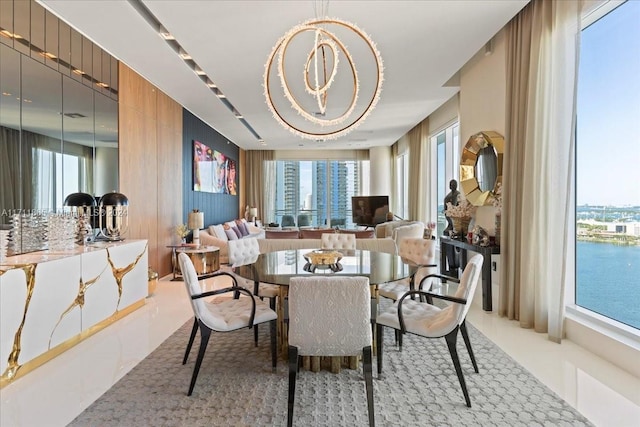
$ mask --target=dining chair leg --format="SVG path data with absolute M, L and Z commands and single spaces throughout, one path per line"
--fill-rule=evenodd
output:
M 467 407 L 471 407 L 471 404 L 466 385 L 456 348 L 456 344 L 458 331 L 458 326 L 453 331 L 446 335 L 445 338 L 459 381 L 464 395 Z
M 295 395 L 295 391 L 296 381 L 298 366 L 298 348 L 294 346 L 289 346 L 288 356 L 289 358 L 289 378 L 288 399 L 288 403 L 287 426 L 292 427 L 293 421 L 293 414 Z
M 277 340 L 276 342 L 277 334 L 277 320 L 273 319 L 270 323 L 270 331 L 271 347 L 272 367 L 272 371 L 276 372 L 277 360 Z
M 194 322 L 191 333 L 186 350 L 184 356 L 183 361 L 183 365 L 187 363 L 189 353 L 190 353 L 198 328 L 198 321 L 194 316 Z
M 201 342 L 196 362 L 194 368 L 190 385 L 188 393 L 188 396 L 191 396 L 199 371 L 202 362 L 212 330 L 203 325 L 200 325 Z
M 384 340 L 383 333 L 383 327 L 381 324 L 377 324 L 376 337 L 376 344 L 377 366 L 378 378 L 380 378 L 382 373 L 383 363 L 383 344 Z
M 470 356 L 472 363 L 475 372 L 478 373 L 479 371 L 474 354 L 472 349 L 471 344 L 466 326 L 466 319 L 461 323 L 460 328 L 460 330 L 468 352 Z
M 258 345 L 258 325 L 254 325 L 253 330 L 254 328 L 254 346 L 257 347 Z
M 400 352 L 402 351 L 403 339 L 403 335 L 402 331 L 398 330 L 396 330 L 398 334 L 398 347 Z
M 372 369 L 372 346 L 368 346 L 363 348 L 363 369 L 365 380 L 365 384 L 367 396 L 367 400 L 369 421 L 369 427 L 375 427 L 375 420 L 374 405 L 373 392 Z

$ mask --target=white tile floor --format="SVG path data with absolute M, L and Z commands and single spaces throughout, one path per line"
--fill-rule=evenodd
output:
M 86 340 L 63 354 L 0 390 L 0 427 L 37 427 L 64 426 L 109 388 L 193 315 L 182 282 L 171 282 L 166 278 L 160 281 L 154 295 L 148 298 L 145 306 Z M 560 346 L 548 341 L 545 335 L 519 328 L 515 322 L 510 322 L 474 307 L 468 317 L 469 321 L 548 386 L 598 426 L 640 427 L 640 379 L 636 378 L 566 340 Z

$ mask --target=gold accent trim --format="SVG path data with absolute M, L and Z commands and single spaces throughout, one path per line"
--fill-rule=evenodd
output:
M 145 299 L 142 299 L 121 310 L 116 312 L 108 318 L 85 330 L 79 334 L 63 342 L 51 349 L 33 359 L 18 367 L 19 368 L 11 378 L 7 377 L 3 374 L 0 380 L 0 389 L 11 383 L 16 379 L 21 377 L 59 355 L 113 323 L 145 305 Z
M 52 338 L 57 328 L 64 317 L 76 307 L 80 307 L 81 311 L 84 305 L 86 291 L 90 286 L 98 281 L 106 269 L 107 267 L 105 266 L 101 273 L 96 277 L 86 282 L 83 281 L 82 277 L 82 273 L 80 273 L 79 285 L 79 289 L 78 293 L 76 297 L 69 307 L 61 314 L 50 335 L 48 346 L 50 349 Z
M 35 275 L 37 264 L 27 264 L 25 265 L 20 265 L 26 276 L 27 296 L 25 302 L 22 319 L 20 325 L 15 333 L 13 346 L 8 358 L 7 367 L 0 378 L 0 381 L 4 381 L 6 377 L 9 381 L 16 378 L 21 367 L 18 361 L 21 350 L 21 336 L 24 325 L 35 285 Z
M 116 281 L 118 289 L 118 301 L 116 307 L 116 312 L 117 312 L 121 300 L 122 292 L 122 281 L 125 275 L 135 268 L 135 267 L 147 250 L 148 246 L 147 242 L 144 249 L 136 258 L 134 262 L 122 268 L 116 268 L 111 258 L 111 255 L 108 248 L 106 248 L 107 256 L 107 260 L 111 267 L 113 275 Z

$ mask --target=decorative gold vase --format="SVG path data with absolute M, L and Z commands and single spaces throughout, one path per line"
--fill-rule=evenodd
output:
M 461 238 L 466 238 L 468 232 L 468 228 L 472 217 L 451 217 L 455 234 Z

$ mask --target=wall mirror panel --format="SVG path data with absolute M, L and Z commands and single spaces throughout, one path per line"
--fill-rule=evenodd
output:
M 58 31 L 51 30 L 50 26 L 63 25 L 54 17 L 42 15 L 42 20 L 48 22 L 47 31 L 38 36 L 41 47 L 23 37 L 2 37 L 0 45 L 0 186 L 0 229 L 11 229 L 11 214 L 17 212 L 44 213 L 60 211 L 66 195 L 78 191 L 98 195 L 118 189 L 118 115 L 117 88 L 106 85 L 91 75 L 75 73 L 70 63 L 61 58 L 43 55 L 43 46 L 52 47 L 55 43 L 59 52 L 69 52 L 69 37 L 58 37 Z M 37 7 L 18 7 L 8 8 L 6 4 L 31 2 L 4 1 L 3 10 L 14 14 L 13 23 L 17 34 L 31 35 L 35 21 L 40 29 L 41 15 Z M 98 57 L 108 71 L 118 62 L 93 44 L 84 43 L 92 49 L 86 53 L 93 60 Z M 40 249 L 15 247 L 8 255 Z M 83 42 L 85 38 L 71 29 L 71 35 Z M 108 76 L 110 82 L 117 82 L 117 77 Z
M 463 149 L 460 166 L 460 175 L 461 187 L 470 203 L 476 206 L 488 205 L 492 203 L 497 187 L 502 181 L 502 172 L 504 149 L 504 138 L 499 133 L 492 131 L 482 131 L 471 136 Z

